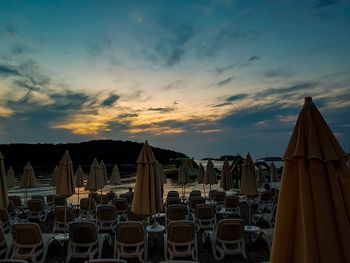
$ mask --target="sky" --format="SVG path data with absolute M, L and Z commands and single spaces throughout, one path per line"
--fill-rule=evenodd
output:
M 27 1 L 0 1 L 0 144 L 17 143 L 45 143 L 78 142 L 96 139 L 130 140 L 140 142 L 147 140 L 153 146 L 179 151 L 195 158 L 218 157 L 226 154 L 251 153 L 253 159 L 268 156 L 283 156 L 305 97 L 310 95 L 346 152 L 350 152 L 350 1 L 339 0 L 287 1 L 236 1 L 232 0 L 164 1 Z

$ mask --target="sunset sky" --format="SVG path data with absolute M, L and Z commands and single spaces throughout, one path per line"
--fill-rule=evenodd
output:
M 282 156 L 287 144 L 305 96 L 311 96 L 345 150 L 350 153 L 350 2 L 342 0 L 288 1 L 233 1 L 227 0 L 197 1 L 16 1 L 0 1 L 0 144 L 19 142 L 76 142 L 98 139 L 128 140 L 141 142 L 147 139 L 152 146 L 176 150 L 196 158 L 240 153 L 244 155 L 249 151 L 254 159 L 266 156 Z

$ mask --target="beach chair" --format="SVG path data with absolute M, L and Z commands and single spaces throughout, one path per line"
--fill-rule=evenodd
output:
M 95 199 L 91 198 L 84 198 L 80 199 L 80 206 L 79 217 L 83 218 L 86 217 L 94 218 L 94 217 L 96 213 L 96 203 Z
M 40 199 L 30 199 L 27 201 L 28 211 L 28 219 L 37 219 L 42 222 L 46 221 L 47 215 L 47 214 L 43 201 Z
M 167 198 L 172 197 L 179 197 L 179 195 L 178 191 L 176 191 L 172 190 L 168 192 L 167 197 Z
M 272 228 L 274 227 L 275 220 L 277 207 L 276 204 L 274 207 L 273 205 L 272 211 L 269 213 L 258 213 L 253 215 L 252 217 L 252 221 L 254 224 L 258 224 L 264 222 L 268 223 L 269 227 Z
M 195 227 L 196 232 L 199 232 L 201 230 L 214 230 L 216 227 L 216 211 L 214 206 L 210 204 L 199 204 L 196 206 L 194 219 Z M 204 243 L 207 237 L 203 231 L 202 239 L 203 243 Z
M 189 214 L 189 219 L 193 219 L 194 217 L 195 210 L 197 205 L 199 204 L 203 204 L 205 203 L 205 199 L 203 197 L 199 196 L 193 196 L 195 197 L 191 197 L 188 202 Z
M 81 221 L 77 222 L 72 222 L 69 226 L 69 242 L 66 262 L 68 263 L 72 258 L 85 258 L 94 259 L 94 257 L 100 258 L 101 257 L 104 235 L 98 235 L 97 230 L 96 224 L 92 222 L 84 222 Z
M 258 203 L 258 212 L 261 213 L 266 212 L 264 211 L 271 212 L 272 210 L 272 202 L 273 198 L 272 197 L 272 193 L 269 191 L 265 191 L 260 194 L 260 195 Z
M 171 205 L 176 204 L 182 204 L 182 201 L 180 197 L 167 197 L 166 201 L 165 202 L 165 208 L 166 208 Z
M 241 216 L 239 202 L 239 197 L 235 196 L 226 196 L 224 202 L 223 206 L 226 212 L 231 213 L 233 214 L 231 215 L 236 215 Z M 225 218 L 225 215 L 224 216 Z
M 98 195 L 97 199 L 99 200 L 95 202 L 98 204 L 99 205 L 104 205 L 109 204 L 109 199 L 107 195 Z
M 38 199 L 43 201 L 44 205 L 46 204 L 45 201 L 45 200 L 44 196 L 38 195 L 34 195 L 30 198 L 33 199 Z
M 246 253 L 244 239 L 244 221 L 240 219 L 224 219 L 219 222 L 216 231 L 208 231 L 211 240 L 212 250 L 214 257 L 217 261 L 224 259 L 225 255 L 242 254 L 245 260 L 247 258 Z
M 8 196 L 9 200 L 12 200 L 16 210 L 23 208 L 22 200 L 21 200 L 20 196 L 9 196 L 9 198 Z
M 189 195 L 189 199 L 190 198 L 194 196 L 201 196 L 201 191 L 199 190 L 192 190 Z
M 273 228 L 270 228 L 266 229 L 261 229 L 259 234 L 259 238 L 260 236 L 266 243 L 268 247 L 270 253 L 271 251 L 271 250 L 273 238 L 274 229 Z
M 188 215 L 187 208 L 185 205 L 181 204 L 172 204 L 174 205 L 169 205 L 166 211 L 165 222 L 166 230 L 168 225 L 168 224 L 173 221 L 182 220 L 186 220 L 188 219 Z
M 118 198 L 116 194 L 117 193 L 115 193 L 111 191 L 112 192 L 108 192 L 107 195 L 108 198 L 110 202 L 114 199 L 117 198 Z
M 193 222 L 185 220 L 181 221 L 174 221 L 169 223 L 167 227 L 168 229 L 164 236 L 164 254 L 165 260 L 172 260 L 176 257 L 192 257 L 193 260 L 197 261 L 198 257 L 197 239 L 196 237 L 195 228 Z
M 210 190 L 209 193 L 209 199 L 210 199 L 214 200 L 215 194 L 215 193 L 219 191 L 217 190 Z
M 9 215 L 7 209 L 0 209 L 0 215 L 1 227 L 4 233 L 6 233 L 10 232 L 11 228 L 11 220 Z
M 118 222 L 121 219 L 125 220 L 127 216 L 128 208 L 128 203 L 127 199 L 123 198 L 117 198 L 113 200 L 112 201 L 112 205 L 114 205 L 115 206 L 118 217 Z
M 69 207 L 61 206 L 56 206 L 54 212 L 54 218 L 55 218 L 54 222 L 53 233 L 62 232 L 68 231 L 67 230 L 68 226 L 70 223 L 75 221 L 75 215 L 74 210 L 73 208 L 68 206 Z M 65 216 L 65 210 L 66 212 L 66 219 Z
M 4 234 L 3 230 L 0 226 L 0 259 L 6 259 L 9 257 L 12 247 L 12 235 L 10 234 Z
M 19 223 L 12 226 L 13 246 L 12 254 L 11 255 L 11 259 L 29 259 L 33 263 L 38 263 L 45 262 L 48 249 L 49 243 L 53 236 L 49 234 L 44 236 L 41 232 L 38 224 L 34 223 Z
M 97 223 L 98 231 L 109 231 L 115 233 L 115 228 L 118 220 L 116 207 L 112 205 L 101 205 L 97 207 L 97 210 L 96 219 Z
M 131 221 L 121 222 L 121 223 L 117 224 L 115 241 L 114 254 L 117 259 L 124 258 L 138 258 L 139 262 L 144 262 L 145 253 L 145 249 L 147 249 L 146 242 L 145 234 L 143 225 L 141 222 Z
M 9 204 L 7 209 L 9 216 L 12 222 L 16 217 L 17 215 L 16 210 L 14 204 L 15 203 L 11 200 L 9 200 Z
M 221 209 L 223 206 L 225 200 L 226 194 L 226 192 L 222 191 L 218 191 L 214 193 L 214 201 L 216 205 L 217 210 Z
M 120 259 L 113 259 L 107 258 L 109 259 L 97 259 L 87 260 L 83 263 L 127 263 L 127 261 Z
M 55 208 L 57 206 L 63 206 L 67 205 L 67 198 L 63 196 L 55 195 L 54 198 L 54 204 Z

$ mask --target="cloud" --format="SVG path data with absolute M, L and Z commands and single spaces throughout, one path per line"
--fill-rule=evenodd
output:
M 278 68 L 274 70 L 267 70 L 263 73 L 264 77 L 269 78 L 285 78 L 290 77 L 296 74 L 284 68 Z
M 186 87 L 186 83 L 182 80 L 177 80 L 175 81 L 170 83 L 161 89 L 165 90 L 168 90 L 181 89 Z
M 231 82 L 234 78 L 235 77 L 231 77 L 227 78 L 223 80 L 216 83 L 216 86 L 219 87 L 223 86 Z
M 0 77 L 18 76 L 20 75 L 17 69 L 11 67 L 6 65 L 0 64 Z
M 157 108 L 148 108 L 147 111 L 153 111 L 162 113 L 166 113 L 173 112 L 175 109 L 172 107 L 159 107 Z
M 227 97 L 223 103 L 213 105 L 212 107 L 222 107 L 232 105 L 233 102 L 241 100 L 247 98 L 249 95 L 245 93 L 241 93 L 243 94 L 237 94 Z
M 249 57 L 246 61 L 242 62 L 237 62 L 237 63 L 222 67 L 215 68 L 215 70 L 219 75 L 229 70 L 234 69 L 241 69 L 250 66 L 254 65 L 254 62 L 259 60 L 262 58 L 258 55 L 256 55 Z
M 307 91 L 312 88 L 314 88 L 319 84 L 316 82 L 302 82 L 297 84 L 285 87 L 275 88 L 270 88 L 263 91 L 257 93 L 257 96 L 264 96 L 277 95 L 281 97 L 287 96 L 296 95 L 299 97 L 304 97 L 304 93 L 300 92 L 303 91 Z
M 248 60 L 248 62 L 251 62 L 259 60 L 261 57 L 257 55 L 253 55 L 255 56 L 251 56 Z
M 103 35 L 104 36 L 96 36 L 91 40 L 87 42 L 86 50 L 89 55 L 93 57 L 102 56 L 104 52 L 107 48 L 111 47 L 112 43 L 111 39 L 107 36 Z
M 330 6 L 338 4 L 340 2 L 337 0 L 317 0 L 314 6 L 316 9 L 329 7 Z
M 120 96 L 118 95 L 113 94 L 111 95 L 103 101 L 101 105 L 108 107 L 113 105 L 115 102 L 119 100 Z

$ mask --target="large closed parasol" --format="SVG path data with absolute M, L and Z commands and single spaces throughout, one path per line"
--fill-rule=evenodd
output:
M 4 158 L 1 152 L 0 153 L 0 191 L 1 189 L 0 196 L 0 209 L 7 209 L 8 205 L 8 192 L 6 180 L 5 167 L 4 162 Z
M 347 157 L 324 119 L 313 103 L 311 98 L 306 98 L 304 106 L 300 113 L 290 140 L 284 156 L 284 166 L 279 196 L 271 255 L 271 262 L 350 262 L 350 172 L 346 164 Z

